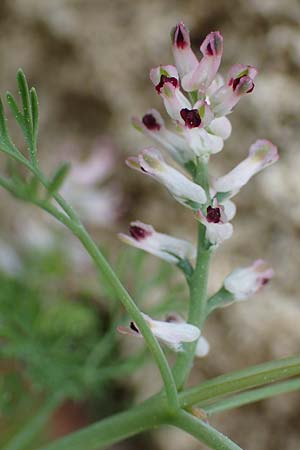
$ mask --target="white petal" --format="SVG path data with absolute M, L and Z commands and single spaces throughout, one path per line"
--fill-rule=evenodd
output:
M 187 342 L 192 342 L 196 340 L 200 337 L 200 330 L 196 327 L 192 325 L 184 323 L 176 323 L 159 321 L 151 319 L 148 315 L 143 314 L 144 317 L 152 331 L 155 336 L 161 341 L 172 349 L 176 351 L 182 351 L 182 343 Z
M 228 221 L 230 221 L 235 217 L 236 213 L 236 205 L 230 200 L 224 200 L 226 201 L 222 202 L 222 206 L 224 207 L 224 211 Z
M 226 224 L 218 223 L 207 223 L 206 226 L 206 236 L 210 243 L 217 246 L 223 242 L 223 241 L 228 239 L 232 236 L 233 232 L 233 227 L 231 223 L 224 223 Z
M 205 357 L 209 353 L 210 347 L 209 343 L 202 335 L 198 340 L 195 352 L 195 356 L 198 357 Z
M 232 128 L 230 121 L 225 117 L 220 117 L 215 119 L 210 123 L 209 127 L 209 131 L 225 140 L 228 139 L 231 134 Z

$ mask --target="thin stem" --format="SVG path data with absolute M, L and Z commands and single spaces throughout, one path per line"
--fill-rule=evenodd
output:
M 107 282 L 111 285 L 114 290 L 116 296 L 121 301 L 129 315 L 135 321 L 145 340 L 149 349 L 153 356 L 157 364 L 161 374 L 168 399 L 170 408 L 175 411 L 178 407 L 178 400 L 176 387 L 173 376 L 165 356 L 155 337 L 152 333 L 138 308 L 129 294 L 97 246 L 83 226 L 72 226 L 72 230 L 81 242 L 102 273 Z
M 234 300 L 233 294 L 228 291 L 223 287 L 211 297 L 209 299 L 207 303 L 206 314 L 207 316 L 213 312 L 216 308 L 223 307 L 232 303 Z
M 300 375 L 300 357 L 294 357 L 273 361 L 259 365 L 250 367 L 243 370 L 234 372 L 214 378 L 205 382 L 200 385 L 182 392 L 179 396 L 180 407 L 187 407 L 199 404 L 201 407 L 201 402 L 203 402 L 245 389 L 248 389 L 277 381 L 297 375 Z
M 129 410 L 110 417 L 63 438 L 53 442 L 39 450 L 100 450 L 122 440 L 139 433 L 156 427 L 165 422 L 166 412 L 166 405 L 162 404 L 161 399 L 157 401 L 153 399 L 147 401 L 140 405 Z
M 217 402 L 211 405 L 205 406 L 204 405 L 204 409 L 209 416 L 246 405 L 262 400 L 283 394 L 298 390 L 300 390 L 300 379 L 298 378 L 265 387 L 256 389 L 227 398 L 223 400 Z
M 30 444 L 32 440 L 44 427 L 56 408 L 58 407 L 62 400 L 62 396 L 58 394 L 49 398 L 42 407 L 38 410 L 37 414 L 26 423 L 25 427 L 22 428 L 20 432 L 13 436 L 13 437 L 3 448 L 3 450 L 23 450 L 27 449 Z
M 174 417 L 172 421 L 173 425 L 174 425 L 190 434 L 196 438 L 201 441 L 214 450 L 242 450 L 241 448 L 226 436 L 221 433 L 206 423 L 200 420 L 194 416 L 186 412 L 187 411 L 180 410 Z

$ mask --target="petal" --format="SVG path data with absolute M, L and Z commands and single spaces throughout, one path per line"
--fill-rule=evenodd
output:
M 209 353 L 210 347 L 209 343 L 202 335 L 198 340 L 195 352 L 195 356 L 198 357 L 205 357 Z
M 230 200 L 226 200 L 222 202 L 223 208 L 224 206 L 224 211 L 228 221 L 230 221 L 235 217 L 236 213 L 236 205 Z
M 219 245 L 224 241 L 232 237 L 233 231 L 233 227 L 231 223 L 210 223 L 206 225 L 206 237 L 211 244 L 215 246 Z
M 230 121 L 225 117 L 218 117 L 220 118 L 215 118 L 210 124 L 208 130 L 210 132 L 215 135 L 220 137 L 224 140 L 228 139 L 231 134 L 232 128 Z
M 185 128 L 183 132 L 189 144 L 195 155 L 199 156 L 213 154 L 217 153 L 221 151 L 224 145 L 223 139 L 221 137 L 208 133 L 205 129 L 195 128 L 189 129 Z

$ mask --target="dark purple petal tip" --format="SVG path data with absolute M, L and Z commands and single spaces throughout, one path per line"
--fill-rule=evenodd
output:
M 190 110 L 186 108 L 182 108 L 184 109 L 181 109 L 180 114 L 185 123 L 185 125 L 189 128 L 195 128 L 200 126 L 201 124 L 201 119 L 199 113 L 197 109 L 194 109 Z
M 169 77 L 165 75 L 161 75 L 160 81 L 155 87 L 156 91 L 160 94 L 161 90 L 163 87 L 165 83 L 171 83 L 176 89 L 178 86 L 178 80 L 174 77 Z
M 147 129 L 152 131 L 155 130 L 159 131 L 161 127 L 162 126 L 158 123 L 153 115 L 149 113 L 150 114 L 145 114 L 142 119 L 143 124 L 145 125 Z
M 207 210 L 207 214 L 206 218 L 209 223 L 219 223 L 221 219 L 221 213 L 220 208 L 217 207 L 215 208 L 208 206 Z
M 131 236 L 132 237 L 136 240 L 139 241 L 144 239 L 151 235 L 151 232 L 147 230 L 136 225 L 131 225 L 129 228 L 129 232 Z

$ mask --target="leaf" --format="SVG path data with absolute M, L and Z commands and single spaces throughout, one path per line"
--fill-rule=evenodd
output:
M 30 95 L 31 105 L 32 115 L 33 135 L 35 142 L 37 141 L 38 130 L 39 126 L 39 106 L 38 97 L 36 91 L 34 87 L 33 86 L 30 90 Z
M 25 122 L 25 125 L 30 133 L 31 134 L 32 134 L 33 128 L 33 121 L 30 95 L 28 85 L 25 74 L 24 73 L 22 69 L 19 69 L 17 73 L 17 79 L 19 91 L 20 97 L 21 95 L 23 110 L 23 114 Z
M 48 192 L 50 196 L 55 194 L 59 190 L 63 183 L 70 169 L 70 164 L 65 162 L 60 166 L 58 168 L 54 174 L 52 178 L 48 187 Z
M 6 94 L 6 97 L 8 105 L 13 115 L 21 128 L 24 134 L 27 134 L 27 131 L 25 121 L 23 116 L 19 109 L 19 108 L 15 99 L 14 100 L 14 96 L 8 91 Z

